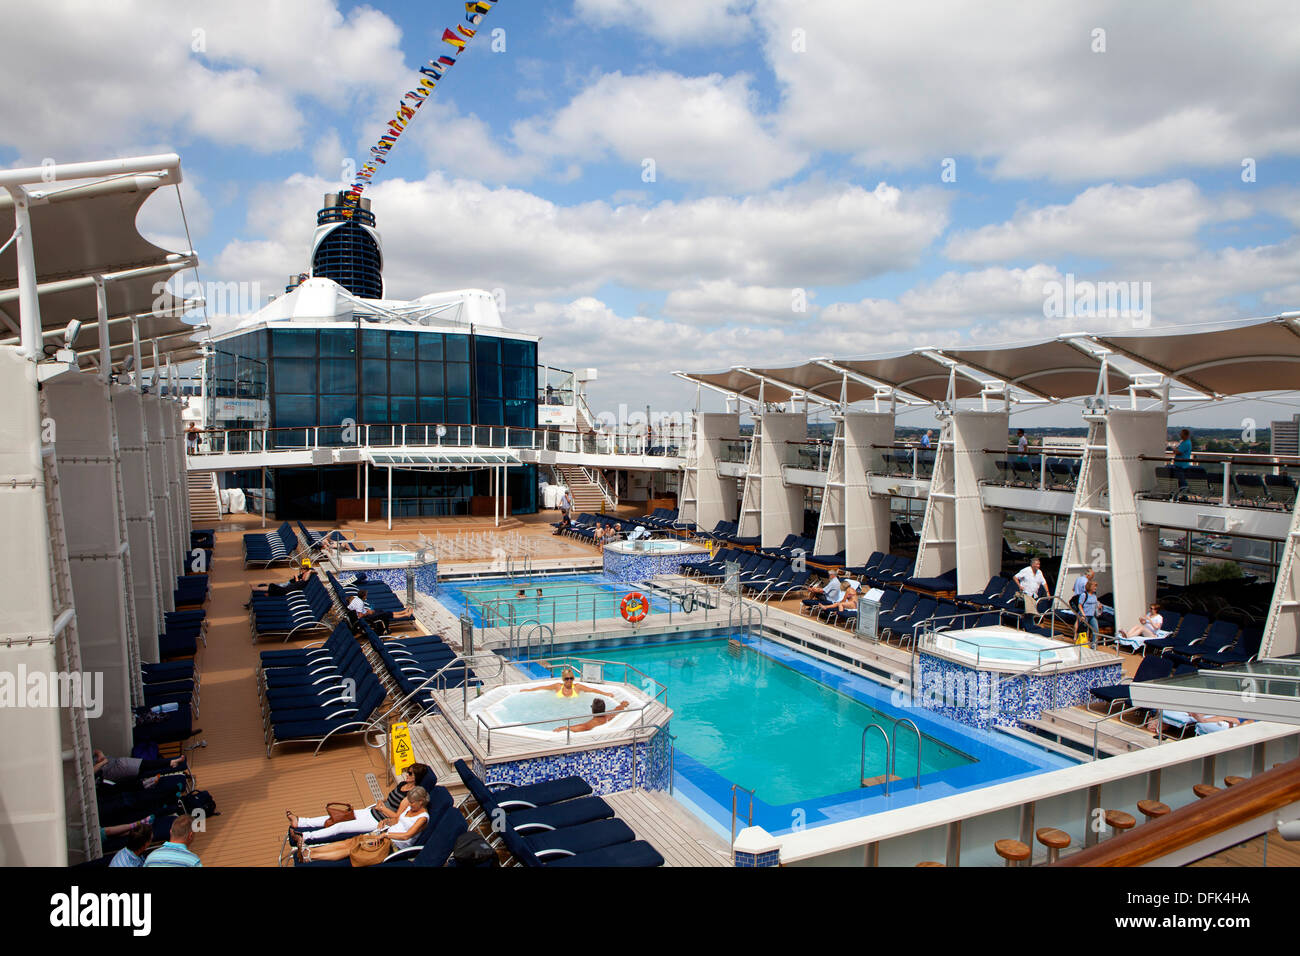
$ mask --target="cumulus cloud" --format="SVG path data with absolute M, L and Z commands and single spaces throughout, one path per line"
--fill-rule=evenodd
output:
M 648 205 L 590 202 L 566 207 L 521 190 L 434 174 L 421 181 L 383 180 L 368 190 L 385 244 L 387 288 L 394 297 L 413 296 L 437 288 L 503 287 L 509 297 L 520 301 L 595 292 L 608 282 L 630 288 L 681 291 L 709 281 L 782 289 L 788 309 L 792 289 L 827 284 L 849 284 L 894 270 L 911 268 L 947 224 L 946 198 L 937 191 L 908 192 L 882 184 L 871 190 L 852 185 L 790 187 L 738 199 L 719 197 Z M 249 235 L 263 237 L 258 243 L 232 242 L 216 257 L 217 270 L 238 279 L 242 268 L 262 277 L 286 275 L 305 267 L 313 223 L 311 214 L 332 182 L 300 175 L 258 190 L 250 201 Z M 726 287 L 713 285 L 714 299 Z
M 1251 204 L 1237 198 L 1213 199 L 1206 197 L 1195 184 L 1185 179 L 1150 187 L 1127 186 L 1110 183 L 1086 189 L 1068 204 L 1021 208 L 1011 220 L 957 233 L 949 239 L 944 253 L 953 261 L 990 262 L 1059 255 L 1078 255 L 1111 259 L 1169 259 L 1190 256 L 1199 250 L 1198 232 L 1211 222 L 1245 217 L 1252 212 Z
M 301 145 L 306 129 L 305 104 L 318 101 L 337 109 L 374 105 L 381 90 L 392 94 L 403 71 L 398 30 L 389 18 L 370 8 L 359 8 L 345 17 L 331 0 L 308 0 L 292 6 L 241 0 L 199 6 L 163 5 L 134 0 L 103 4 L 55 0 L 41 5 L 39 29 L 8 29 L 0 33 L 0 57 L 8 83 L 0 107 L 0 143 L 37 162 L 46 156 L 84 159 L 88 152 L 117 148 L 124 142 L 157 140 L 185 143 L 198 139 L 264 153 Z
M 575 0 L 575 13 L 593 23 L 603 26 L 621 26 L 645 33 L 669 46 L 731 45 L 749 37 L 752 25 L 747 12 L 753 7 L 752 0 L 712 0 L 708 3 L 697 0 Z
M 796 174 L 808 162 L 808 154 L 794 146 L 756 111 L 749 77 L 742 74 L 725 77 L 717 73 L 692 78 L 667 71 L 631 76 L 616 72 L 601 76 L 550 117 L 517 123 L 511 134 L 523 152 L 551 159 L 591 162 L 610 157 L 631 166 L 635 175 L 631 182 L 641 183 L 647 159 L 653 162 L 654 179 L 700 183 L 733 192 L 761 189 Z
M 943 157 L 973 157 L 997 178 L 1042 177 L 1063 181 L 1138 176 L 1186 166 L 1218 167 L 1234 175 L 1244 157 L 1300 154 L 1300 83 L 1296 82 L 1298 31 L 1291 0 L 1262 0 L 1245 8 L 1238 4 L 1203 5 L 1192 18 L 1179 3 L 1105 0 L 1086 5 L 1024 4 L 1009 0 L 972 4 L 956 0 L 922 0 L 884 10 L 853 0 L 755 0 L 767 57 L 783 89 L 782 124 L 807 147 L 851 154 L 870 167 L 934 164 L 936 180 Z M 806 53 L 791 49 L 795 30 L 803 31 Z M 1105 52 L 1094 52 L 1097 27 L 1105 29 Z

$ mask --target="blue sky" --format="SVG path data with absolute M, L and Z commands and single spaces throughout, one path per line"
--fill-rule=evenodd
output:
M 646 401 L 680 410 L 695 397 L 669 370 L 797 362 L 812 355 L 873 353 L 910 346 L 1024 341 L 1087 325 L 1106 329 L 1126 319 L 1046 320 L 1042 286 L 1069 273 L 1081 280 L 1151 282 L 1154 323 L 1175 326 L 1300 308 L 1300 27 L 1289 2 L 1207 3 L 1191 18 L 1177 2 L 1060 4 L 742 0 L 500 0 L 368 188 L 386 243 L 388 293 L 396 298 L 463 286 L 504 290 L 506 324 L 543 335 L 543 361 L 601 368 L 597 404 Z M 437 38 L 465 12 L 460 2 L 122 2 L 98 8 L 57 0 L 44 6 L 45 26 L 0 37 L 0 162 L 15 165 L 174 150 L 183 156 L 186 207 L 205 280 L 250 282 L 271 293 L 305 265 L 315 209 L 350 157 L 360 163 L 421 63 L 448 50 Z M 143 211 L 141 228 L 172 249 L 184 245 L 173 198 L 158 196 Z M 807 292 L 808 311 L 791 309 L 794 290 Z M 655 161 L 654 182 L 643 181 L 644 160 Z M 504 50 L 492 51 L 493 30 L 504 31 Z M 1254 181 L 1243 181 L 1243 161 L 1253 161 Z

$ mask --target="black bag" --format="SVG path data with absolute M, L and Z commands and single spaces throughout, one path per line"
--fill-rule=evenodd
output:
M 454 845 L 451 857 L 452 865 L 458 867 L 494 867 L 498 865 L 496 853 L 482 836 L 474 832 L 467 832 L 459 837 Z
M 213 816 L 218 815 L 215 802 L 210 793 L 204 790 L 197 790 L 180 795 L 179 801 L 184 812 L 192 815 L 194 811 L 201 810 L 205 816 Z

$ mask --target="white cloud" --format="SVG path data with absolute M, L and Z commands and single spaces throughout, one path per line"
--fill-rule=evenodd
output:
M 752 0 L 603 0 L 575 0 L 575 12 L 581 17 L 601 26 L 620 26 L 644 33 L 670 46 L 730 45 L 748 37 L 752 26 L 747 12 L 752 8 Z
M 1195 184 L 1185 179 L 1150 187 L 1140 187 L 1106 184 L 1088 188 L 1067 204 L 1020 209 L 1011 220 L 958 233 L 949 239 L 944 253 L 951 259 L 968 262 L 990 262 L 1073 254 L 1119 260 L 1175 259 L 1195 254 L 1199 250 L 1198 231 L 1210 222 L 1246 217 L 1252 206 L 1239 198 L 1213 200 L 1204 196 Z
M 267 154 L 301 144 L 306 124 L 303 107 L 312 100 L 339 109 L 371 106 L 382 90 L 391 96 L 403 72 L 397 27 L 382 14 L 365 7 L 343 17 L 332 0 L 307 0 L 294 6 L 242 0 L 193 6 L 165 5 L 132 0 L 103 4 L 51 0 L 41 6 L 39 27 L 0 32 L 0 53 L 6 96 L 0 99 L 0 144 L 14 148 L 24 159 L 83 158 L 89 153 L 119 148 L 125 142 L 159 140 L 184 143 L 197 138 Z
M 700 282 L 725 280 L 743 286 L 784 287 L 788 307 L 790 290 L 825 284 L 848 284 L 893 270 L 911 268 L 947 224 L 946 199 L 940 191 L 907 192 L 882 184 L 871 190 L 847 185 L 790 187 L 741 199 L 717 197 L 649 205 L 591 202 L 566 207 L 521 190 L 434 174 L 421 181 L 382 180 L 368 190 L 384 241 L 386 287 L 394 297 L 413 296 L 438 288 L 503 287 L 511 299 L 520 301 L 594 292 L 607 283 L 642 289 L 684 290 Z M 247 233 L 264 243 L 233 242 L 215 259 L 219 272 L 231 278 L 281 279 L 305 265 L 317 206 L 331 182 L 295 175 L 281 184 L 267 184 L 252 194 Z
M 629 76 L 616 72 L 601 76 L 552 116 L 515 124 L 512 135 L 522 152 L 556 160 L 591 162 L 611 157 L 629 165 L 629 184 L 641 186 L 645 160 L 653 160 L 655 180 L 701 183 L 733 193 L 761 189 L 792 176 L 805 166 L 808 156 L 757 114 L 749 77 L 744 75 L 688 77 L 668 72 Z
M 816 312 L 815 291 L 798 288 L 782 287 L 774 288 L 754 285 L 740 286 L 728 279 L 703 281 L 690 288 L 672 290 L 666 298 L 663 313 L 669 317 L 695 323 L 735 323 L 762 322 L 794 323 Z
M 1145 175 L 1182 166 L 1216 167 L 1235 177 L 1242 158 L 1300 154 L 1300 86 L 1294 81 L 1300 30 L 1291 0 L 1263 0 L 1246 6 L 1226 3 L 1201 5 L 1193 18 L 1177 3 L 1104 0 L 1085 5 L 1026 4 L 1010 0 L 919 0 L 885 9 L 853 0 L 755 0 L 768 58 L 784 91 L 781 122 L 805 147 L 849 153 L 871 167 L 933 164 L 937 181 L 943 157 L 973 157 L 997 178 L 1042 177 L 1065 181 Z M 793 52 L 790 40 L 794 29 L 805 30 L 807 52 Z M 1106 52 L 1092 52 L 1093 29 L 1105 28 Z

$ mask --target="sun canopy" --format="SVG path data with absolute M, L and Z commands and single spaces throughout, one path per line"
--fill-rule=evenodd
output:
M 894 390 L 899 396 L 929 402 L 973 398 L 1007 389 L 1039 401 L 1060 401 L 1097 394 L 1105 366 L 1105 386 L 1110 393 L 1157 388 L 1164 379 L 1205 397 L 1296 390 L 1300 383 L 1300 315 L 1291 313 L 1233 323 L 1113 333 L 1073 333 L 1044 341 L 985 348 L 921 348 L 899 353 L 853 358 L 817 358 L 796 366 L 773 368 L 737 367 L 723 372 L 676 373 L 681 377 L 742 398 L 756 399 L 762 382 L 766 401 L 783 401 L 806 394 L 838 405 L 843 394 L 849 404 L 878 397 L 877 384 Z

